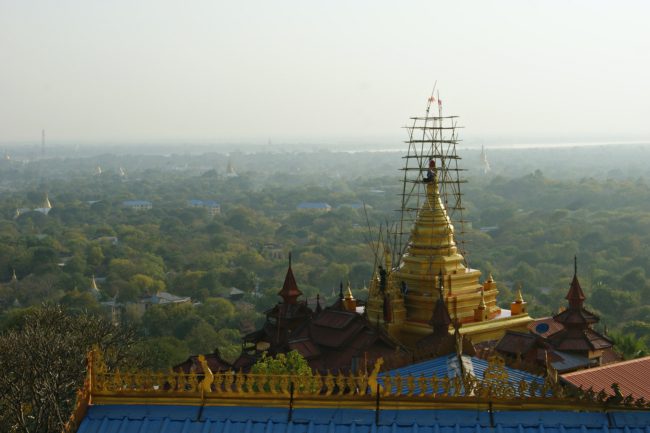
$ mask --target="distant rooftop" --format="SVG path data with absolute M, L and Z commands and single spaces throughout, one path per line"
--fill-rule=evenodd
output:
M 190 206 L 196 206 L 213 207 L 220 206 L 219 203 L 213 200 L 206 200 L 192 199 L 187 201 Z
M 150 206 L 153 204 L 149 201 L 145 200 L 126 200 L 121 203 L 125 206 Z
M 331 210 L 331 206 L 328 203 L 324 202 L 303 202 L 297 205 L 297 209 L 304 209 L 325 210 Z

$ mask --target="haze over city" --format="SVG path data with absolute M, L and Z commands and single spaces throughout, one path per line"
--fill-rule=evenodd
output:
M 650 6 L 643 1 L 451 2 L 332 2 L 114 1 L 110 2 L 67 0 L 53 2 L 1 0 L 0 5 L 0 96 L 0 145 L 9 146 L 40 143 L 41 128 L 47 130 L 48 144 L 76 144 L 247 143 L 267 146 L 284 143 L 302 143 L 325 146 L 339 144 L 398 144 L 409 116 L 422 114 L 433 86 L 436 81 L 445 114 L 460 115 L 467 143 L 507 144 L 558 142 L 650 142 L 650 86 L 646 83 L 650 72 L 648 18 Z

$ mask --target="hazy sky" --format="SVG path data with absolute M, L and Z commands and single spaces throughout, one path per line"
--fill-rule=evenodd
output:
M 436 79 L 445 113 L 460 115 L 468 139 L 522 138 L 532 141 L 556 137 L 650 140 L 650 1 L 348 1 L 86 0 L 0 0 L 0 143 L 39 142 L 42 127 L 53 142 L 158 142 L 189 141 L 314 142 L 401 139 L 408 116 L 421 114 Z

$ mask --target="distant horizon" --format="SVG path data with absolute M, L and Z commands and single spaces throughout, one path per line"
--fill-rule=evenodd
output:
M 85 143 L 65 142 L 45 143 L 45 158 L 62 156 L 71 157 L 78 153 L 80 157 L 98 156 L 102 154 L 117 155 L 133 154 L 152 155 L 189 154 L 196 155 L 214 153 L 293 153 L 306 152 L 377 153 L 405 152 L 406 148 L 403 141 L 378 141 L 369 139 L 365 142 L 351 139 L 337 143 L 325 142 L 278 142 L 271 145 L 253 141 L 236 143 L 231 141 L 216 142 L 202 141 L 169 141 L 134 143 L 124 142 Z M 470 142 L 461 141 L 458 145 L 459 150 L 477 151 L 484 147 L 486 151 L 540 149 L 558 149 L 590 147 L 635 146 L 650 146 L 650 139 L 624 140 L 607 139 L 595 140 L 535 140 L 525 141 L 520 139 L 516 140 L 494 139 L 494 141 L 487 140 Z M 0 143 L 0 152 L 6 152 L 10 157 L 12 152 L 17 155 L 41 158 L 41 143 L 5 144 Z

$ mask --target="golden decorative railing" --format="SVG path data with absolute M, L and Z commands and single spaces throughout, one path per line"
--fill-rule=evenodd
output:
M 204 403 L 227 404 L 224 400 L 267 401 L 271 404 L 286 404 L 287 399 L 298 402 L 311 402 L 318 405 L 328 402 L 339 405 L 341 401 L 352 401 L 370 406 L 381 401 L 383 406 L 391 402 L 401 405 L 408 403 L 418 405 L 437 403 L 449 405 L 478 404 L 482 403 L 513 408 L 526 406 L 571 407 L 600 410 L 604 407 L 650 408 L 650 402 L 617 393 L 613 397 L 602 391 L 598 393 L 565 387 L 553 380 L 525 381 L 511 381 L 503 367 L 503 361 L 497 358 L 492 359 L 484 378 L 478 378 L 470 374 L 452 378 L 442 377 L 407 376 L 379 374 L 381 359 L 371 373 L 359 375 L 330 374 L 296 375 L 265 375 L 230 371 L 214 373 L 210 371 L 205 360 L 201 359 L 204 374 L 170 372 L 108 372 L 102 362 L 99 354 L 95 352 L 90 372 L 90 393 L 91 399 L 114 403 L 118 401 L 131 402 L 127 399 L 145 399 L 150 404 L 156 397 L 166 402 L 187 399 L 196 399 Z
M 295 407 L 312 407 L 341 406 L 375 410 L 377 415 L 381 409 L 402 408 L 447 409 L 470 408 L 490 411 L 498 409 L 551 409 L 588 411 L 650 409 L 650 401 L 621 394 L 616 384 L 611 385 L 615 395 L 560 386 L 556 374 L 551 374 L 543 381 L 514 381 L 509 378 L 502 359 L 492 357 L 482 379 L 467 373 L 454 378 L 444 377 L 404 376 L 379 373 L 383 361 L 378 359 L 371 373 L 359 375 L 328 374 L 300 375 L 264 375 L 230 371 L 214 373 L 210 371 L 204 357 L 199 357 L 204 373 L 156 372 L 132 372 L 108 371 L 98 350 L 89 355 L 88 375 L 83 387 L 78 393 L 76 407 L 65 428 L 65 433 L 76 432 L 89 404 L 170 404 L 287 406 L 290 414 Z

